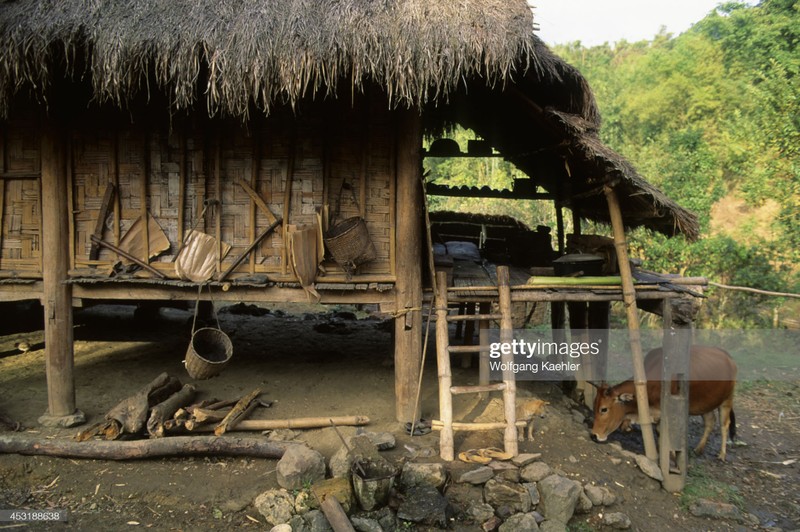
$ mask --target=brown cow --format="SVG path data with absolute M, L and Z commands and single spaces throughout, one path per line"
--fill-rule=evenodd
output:
M 735 418 L 732 408 L 737 366 L 728 353 L 720 348 L 705 346 L 691 346 L 690 356 L 689 415 L 703 415 L 705 427 L 703 436 L 695 450 L 698 455 L 702 453 L 715 422 L 714 410 L 719 409 L 722 440 L 719 458 L 724 461 L 726 456 L 727 437 L 729 432 L 732 440 L 735 436 Z M 628 380 L 612 387 L 599 386 L 594 404 L 594 422 L 591 436 L 594 441 L 605 442 L 609 434 L 618 429 L 623 422 L 635 422 L 638 417 L 638 412 L 633 380 Z M 648 381 L 647 390 L 652 419 L 657 422 L 660 416 L 661 383 L 660 378 L 663 356 L 662 348 L 656 348 L 649 352 L 645 359 L 645 370 Z M 673 382 L 673 392 L 678 384 Z

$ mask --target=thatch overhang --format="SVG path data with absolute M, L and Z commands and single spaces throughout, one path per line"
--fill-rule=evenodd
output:
M 456 121 L 474 129 L 543 188 L 555 193 L 587 219 L 608 222 L 608 212 L 602 188 L 606 183 L 618 186 L 626 224 L 694 238 L 698 235 L 697 219 L 650 185 L 623 158 L 602 144 L 596 134 L 601 121 L 591 91 L 582 75 L 551 53 L 533 33 L 533 16 L 525 0 L 463 0 L 459 2 L 432 2 L 428 0 L 219 0 L 211 3 L 199 0 L 7 0 L 0 3 L 0 118 L 7 116 L 17 94 L 27 93 L 44 102 L 53 102 L 63 79 L 91 83 L 94 101 L 125 107 L 137 98 L 157 92 L 167 97 L 169 112 L 200 109 L 208 113 L 246 118 L 255 111 L 268 113 L 277 106 L 345 94 L 377 84 L 386 94 L 390 105 L 421 108 L 430 130 Z

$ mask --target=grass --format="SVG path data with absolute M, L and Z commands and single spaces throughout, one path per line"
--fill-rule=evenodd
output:
M 686 485 L 680 497 L 680 504 L 683 509 L 687 510 L 693 503 L 699 499 L 705 499 L 723 503 L 733 504 L 739 508 L 744 510 L 744 500 L 735 486 L 722 482 L 711 477 L 706 471 L 703 465 L 694 464 L 688 469 Z

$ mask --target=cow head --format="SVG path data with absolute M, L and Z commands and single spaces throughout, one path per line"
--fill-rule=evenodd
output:
M 596 442 L 605 442 L 608 436 L 620 427 L 628 414 L 635 409 L 635 398 L 632 393 L 620 390 L 619 386 L 611 387 L 604 384 L 597 387 L 597 393 L 594 403 L 594 421 L 591 434 L 592 440 Z

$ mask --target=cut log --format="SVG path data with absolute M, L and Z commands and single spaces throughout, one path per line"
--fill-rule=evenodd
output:
M 320 504 L 320 508 L 330 524 L 334 532 L 356 532 L 340 503 L 336 497 L 328 495 Z
M 261 393 L 261 389 L 256 389 L 241 398 L 214 430 L 215 435 L 220 436 L 224 434 L 229 428 L 235 426 L 238 421 L 242 420 L 245 416 L 251 412 L 252 406 L 257 398 Z
M 261 438 L 226 436 L 227 437 L 179 436 L 167 438 L 126 441 L 106 441 L 96 440 L 85 442 L 77 442 L 70 439 L 56 439 L 32 438 L 27 436 L 1 434 L 0 439 L 0 453 L 13 453 L 27 455 L 40 455 L 90 459 L 123 460 L 168 456 L 220 455 L 231 456 L 245 456 L 265 458 L 280 458 L 291 443 L 267 441 Z
M 160 437 L 164 436 L 164 423 L 171 418 L 179 408 L 185 406 L 193 400 L 196 391 L 194 385 L 186 384 L 183 388 L 152 408 L 150 412 L 150 416 L 147 422 L 147 430 L 151 437 Z
M 123 400 L 108 412 L 104 418 L 118 422 L 121 429 L 115 434 L 106 432 L 106 439 L 112 439 L 123 433 L 138 434 L 145 425 L 149 408 L 163 401 L 182 388 L 180 381 L 166 373 L 163 373 L 156 378 L 134 395 Z

